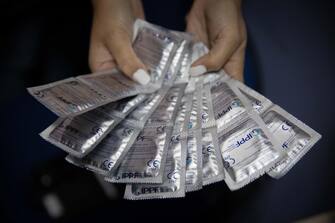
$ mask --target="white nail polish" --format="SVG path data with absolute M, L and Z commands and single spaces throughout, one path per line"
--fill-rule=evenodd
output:
M 191 76 L 198 76 L 207 72 L 207 71 L 206 67 L 202 65 L 197 65 L 199 66 L 192 67 L 190 68 L 190 72 L 189 70 Z
M 148 73 L 144 70 L 142 69 L 138 69 L 133 75 L 133 80 L 141 84 L 141 85 L 145 85 L 149 83 L 150 81 L 150 77 Z

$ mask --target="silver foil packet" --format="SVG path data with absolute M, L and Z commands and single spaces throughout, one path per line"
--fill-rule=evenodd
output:
M 64 80 L 63 80 L 44 85 L 28 88 L 28 92 L 36 99 L 50 110 L 60 117 L 64 117 L 72 115 L 78 115 L 82 113 L 104 104 L 108 103 L 108 96 L 102 91 L 84 83 L 81 81 L 74 78 L 69 78 Z
M 170 198 L 185 197 L 185 173 L 186 151 L 187 143 L 185 138 L 180 137 L 180 133 L 172 136 L 170 141 L 163 178 L 163 184 L 127 184 L 124 197 L 125 199 L 134 200 L 150 199 L 165 198 Z
M 186 192 L 189 192 L 198 190 L 202 188 L 202 180 L 203 178 L 202 173 L 203 169 L 202 162 L 202 131 L 201 129 L 197 129 L 195 130 L 187 133 L 187 146 L 186 167 L 186 173 L 185 188 Z
M 124 159 L 116 170 L 112 172 L 104 179 L 110 182 L 125 183 L 162 183 L 163 174 L 169 141 L 171 137 L 174 120 L 176 119 L 177 112 L 181 102 L 185 87 L 185 84 L 180 84 L 171 88 L 155 111 L 147 122 L 142 131 L 137 138 L 136 142 L 134 143 Z
M 186 154 L 187 148 L 187 125 L 188 123 L 186 119 L 185 112 L 183 109 L 180 109 L 177 115 L 176 120 L 176 124 L 174 125 L 172 137 L 170 138 L 169 143 L 163 177 L 163 183 L 159 184 L 127 184 L 124 197 L 125 199 L 134 200 L 152 199 L 159 198 L 171 198 L 184 197 L 185 195 Z M 180 120 L 184 120 L 184 124 L 181 124 Z M 188 105 L 185 104 L 185 110 Z
M 321 135 L 281 108 L 276 105 L 267 110 L 262 116 L 265 123 L 269 129 L 274 138 L 280 143 L 282 149 L 288 155 L 278 162 L 268 173 L 271 177 L 278 178 L 283 176 L 300 160 L 321 137 Z
M 259 114 L 261 114 L 274 104 L 270 101 L 270 100 L 241 82 L 237 80 L 231 79 L 233 83 L 241 92 L 248 100 L 249 104 L 254 110 L 256 112 Z
M 196 90 L 189 94 L 192 104 L 191 102 L 190 110 L 186 111 L 189 113 L 188 121 L 187 144 L 186 172 L 186 178 L 185 182 L 186 188 L 186 192 L 196 191 L 202 188 L 202 133 L 201 126 L 202 128 L 201 118 L 202 96 L 202 78 L 199 78 L 190 84 L 194 84 Z
M 185 43 L 185 47 L 183 57 L 182 57 L 179 71 L 177 72 L 177 76 L 175 81 L 176 85 L 178 83 L 188 83 L 189 81 L 189 71 L 191 63 L 192 55 L 192 42 L 190 41 L 186 41 Z
M 93 75 L 87 75 L 79 76 L 78 78 L 85 83 L 90 84 L 100 89 L 103 89 L 110 98 L 113 98 L 113 101 L 141 93 L 152 93 L 161 87 L 163 83 L 172 83 L 176 75 L 176 71 L 180 65 L 180 58 L 184 50 L 186 41 L 176 35 L 170 31 L 151 24 L 144 21 L 140 22 L 136 22 L 134 26 L 136 26 L 136 36 L 133 43 L 134 50 L 137 55 L 147 67 L 150 73 L 151 80 L 150 83 L 144 86 L 137 83 L 127 77 L 119 71 L 115 70 L 111 72 L 106 72 L 92 76 Z
M 99 174 L 107 175 L 109 171 L 116 168 L 120 163 L 128 151 L 135 141 L 139 134 L 143 128 L 145 123 L 147 120 L 155 110 L 165 95 L 168 89 L 163 89 L 156 94 L 151 95 L 141 104 L 133 111 L 126 117 L 128 118 L 124 120 L 111 131 L 89 154 L 81 159 L 75 157 L 70 155 L 66 157 L 67 161 L 77 166 L 84 167 L 89 170 L 93 171 Z
M 245 117 L 238 122 L 218 133 L 218 140 L 222 156 L 224 161 L 225 177 L 225 182 L 231 190 L 236 190 L 246 185 L 261 176 L 267 171 L 271 169 L 278 161 L 282 159 L 285 155 L 280 148 L 279 145 L 261 119 L 256 113 L 251 113 L 246 117 Z
M 201 107 L 200 114 L 201 112 L 200 118 L 201 116 L 201 124 L 202 128 L 208 128 L 216 126 L 216 124 L 214 116 L 213 106 L 211 98 L 210 88 L 210 84 L 208 83 L 203 85 L 201 97 L 202 102 Z
M 83 75 L 76 78 L 70 78 L 45 85 L 28 88 L 29 93 L 50 110 L 61 117 L 74 116 L 88 111 L 105 104 L 142 93 L 152 93 L 161 87 L 166 72 L 173 58 L 176 51 L 183 40 L 182 38 L 167 30 L 150 24 L 145 22 L 146 25 L 139 25 L 135 22 L 134 29 L 136 30 L 133 45 L 135 51 L 149 69 L 151 80 L 148 85 L 143 86 L 133 81 L 117 70 L 105 71 L 91 75 Z
M 249 100 L 249 104 L 257 113 L 261 114 L 263 120 L 269 129 L 270 132 L 279 143 L 282 149 L 287 155 L 287 156 L 274 165 L 268 173 L 271 177 L 278 178 L 283 176 L 300 160 L 321 137 L 321 135 L 277 105 L 275 105 L 268 99 L 259 93 L 238 81 L 234 81 L 236 85 L 242 93 Z
M 182 39 L 182 41 L 177 49 L 174 57 L 171 62 L 171 65 L 169 70 L 165 76 L 165 79 L 164 84 L 166 85 L 170 85 L 182 83 L 187 83 L 188 81 L 190 64 L 189 61 L 192 50 L 191 45 L 192 47 L 193 36 L 189 34 L 184 32 L 172 31 L 175 35 Z M 172 66 L 173 69 L 171 69 Z M 170 74 L 172 73 L 173 75 Z
M 178 84 L 170 88 L 165 96 L 162 100 L 160 104 L 155 111 L 150 117 L 147 121 L 146 125 L 153 126 L 158 126 L 173 125 L 175 121 L 175 117 L 183 97 L 186 84 Z
M 196 129 L 201 129 L 202 127 L 201 115 L 202 101 L 202 83 L 201 81 L 197 81 L 195 85 L 197 90 L 188 94 L 192 94 L 192 106 L 191 108 L 189 122 L 188 127 L 188 131 L 192 131 Z
M 172 86 L 175 82 L 175 80 L 179 71 L 181 66 L 181 62 L 183 58 L 183 56 L 185 52 L 185 44 L 188 42 L 184 41 L 180 44 L 180 45 L 178 49 L 176 51 L 175 55 L 170 64 L 170 66 L 164 78 L 163 85 L 166 86 Z
M 193 94 L 184 94 L 183 99 L 182 97 L 181 105 L 178 110 L 178 111 L 174 124 L 173 128 L 175 132 L 188 132 L 189 124 L 189 120 L 191 115 L 190 112 L 192 108 Z
M 93 74 L 89 74 L 76 77 L 79 80 L 95 89 L 99 89 L 99 90 L 103 91 L 104 95 L 107 95 L 109 102 L 117 101 L 121 99 L 133 96 L 141 93 L 146 94 L 155 92 L 159 87 L 152 82 L 146 85 L 142 85 L 132 80 L 121 72 L 121 71 L 117 69 L 112 69 L 114 70 L 105 71 Z
M 220 132 L 224 128 L 225 128 L 242 118 L 242 116 L 247 116 L 247 106 L 244 101 L 243 103 L 238 95 L 239 91 L 236 89 L 234 87 L 226 76 L 221 76 L 220 78 L 210 83 L 210 92 L 214 115 L 215 124 Z M 209 123 L 213 123 L 210 119 Z
M 203 185 L 206 185 L 218 182 L 224 179 L 223 161 L 221 155 L 217 139 L 218 139 L 217 133 L 217 129 L 214 117 L 213 107 L 211 99 L 210 90 L 210 84 L 208 83 L 204 85 L 201 97 L 202 103 L 201 111 L 202 135 L 201 143 L 202 147 L 202 175 Z
M 223 161 L 220 152 L 216 127 L 212 127 L 208 128 L 202 129 L 202 174 L 203 186 L 208 185 L 217 182 L 221 181 L 224 179 L 225 175 L 223 168 Z
M 59 118 L 50 126 L 41 133 L 40 134 L 42 138 L 72 155 L 79 158 L 83 157 L 93 150 L 98 143 L 124 118 L 141 103 L 146 99 L 147 95 L 139 95 L 132 98 L 128 98 L 99 107 L 95 109 L 74 117 Z
M 160 86 L 162 83 L 161 73 L 166 73 L 164 82 L 169 84 L 170 86 L 175 78 L 176 71 L 175 71 L 165 67 L 172 63 L 179 64 L 174 66 L 177 71 L 180 64 L 180 57 L 184 54 L 185 46 L 188 45 L 192 38 L 189 34 L 181 34 L 180 32 L 172 31 L 156 25 L 151 24 L 141 19 L 136 19 L 134 26 L 134 41 L 136 45 L 134 43 L 134 50 L 149 70 L 151 75 L 151 79 Z
M 163 176 L 162 176 L 165 164 L 167 148 L 169 144 L 169 140 L 171 136 L 172 132 L 172 126 L 146 126 L 141 132 L 134 143 L 121 163 L 116 170 L 108 174 L 105 178 L 106 181 L 116 183 L 162 183 L 163 179 L 162 180 Z

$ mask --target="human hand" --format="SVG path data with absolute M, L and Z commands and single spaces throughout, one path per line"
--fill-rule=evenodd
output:
M 243 81 L 243 74 L 245 51 L 247 39 L 246 29 L 243 17 L 241 11 L 241 0 L 194 0 L 193 5 L 187 17 L 187 31 L 195 34 L 197 40 L 204 42 L 210 49 L 209 53 L 200 58 L 193 63 L 190 71 L 191 75 L 197 76 L 206 72 L 218 70 L 222 68 L 229 74 L 236 79 Z
M 122 72 L 135 81 L 144 85 L 148 83 L 150 79 L 145 66 L 137 56 L 132 48 L 133 26 L 134 22 L 138 18 L 144 19 L 144 14 L 142 4 L 140 0 L 92 0 L 94 11 L 94 15 L 91 36 L 89 56 L 89 64 L 92 72 L 111 69 L 117 66 Z

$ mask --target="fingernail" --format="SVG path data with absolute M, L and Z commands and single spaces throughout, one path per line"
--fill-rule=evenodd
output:
M 133 80 L 141 84 L 141 85 L 145 85 L 149 83 L 150 81 L 150 77 L 148 73 L 144 70 L 142 69 L 138 69 L 133 75 Z
M 202 65 L 197 65 L 199 66 L 192 67 L 190 68 L 190 72 L 189 70 L 191 76 L 198 76 L 207 72 L 207 71 L 206 67 Z

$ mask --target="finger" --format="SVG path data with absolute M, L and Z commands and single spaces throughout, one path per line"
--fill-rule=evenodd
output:
M 187 24 L 186 31 L 195 35 L 195 41 L 198 42 L 203 42 L 207 47 L 208 45 L 208 37 L 205 25 L 200 23 L 201 22 L 196 19 L 191 17 L 190 16 L 187 20 Z
M 134 14 L 136 18 L 139 18 L 144 20 L 145 18 L 142 2 L 143 1 L 136 0 L 132 0 L 131 3 Z
M 204 73 L 210 71 L 216 71 L 223 67 L 228 61 L 229 59 L 237 48 L 240 41 L 238 37 L 238 35 L 234 35 L 234 33 L 230 31 L 224 31 L 228 34 L 224 35 L 223 36 L 222 31 L 215 39 L 212 44 L 212 48 L 210 49 L 209 53 L 200 58 L 192 64 L 193 71 L 197 71 L 192 74 L 196 76 Z
M 95 72 L 104 70 L 113 69 L 116 65 L 114 60 L 112 56 L 105 45 L 100 41 L 95 40 L 97 39 L 92 39 L 91 42 L 89 52 L 89 65 L 92 72 Z
M 231 57 L 224 67 L 224 69 L 229 75 L 238 80 L 243 82 L 244 79 L 243 76 L 244 67 L 245 55 L 246 41 L 244 41 L 238 48 L 235 52 Z
M 115 59 L 118 66 L 120 70 L 130 78 L 139 83 L 145 85 L 149 83 L 150 77 L 146 70 L 145 66 L 140 60 L 135 53 L 132 47 L 131 39 L 129 35 L 130 34 L 123 30 L 117 30 L 116 32 L 112 32 L 112 34 L 106 41 L 109 50 Z
M 188 17 L 187 20 L 187 27 L 186 31 L 195 35 L 195 41 L 197 42 L 201 42 L 205 44 L 208 48 L 208 38 L 207 31 L 205 25 L 206 24 L 201 24 L 201 22 L 197 19 L 193 17 Z M 206 72 L 206 69 L 202 66 L 196 66 L 190 68 L 189 72 L 191 76 L 197 76 Z

